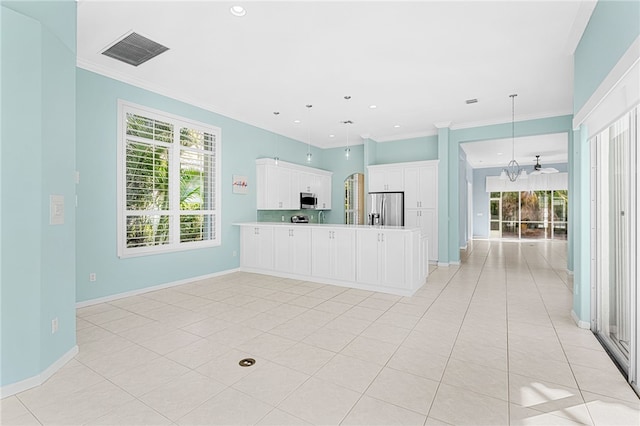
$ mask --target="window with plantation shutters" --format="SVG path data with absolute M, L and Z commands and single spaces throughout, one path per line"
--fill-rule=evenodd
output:
M 164 113 L 129 104 L 121 101 L 119 105 L 119 156 L 118 255 L 124 257 L 220 245 L 219 179 L 220 143 L 220 129 Z

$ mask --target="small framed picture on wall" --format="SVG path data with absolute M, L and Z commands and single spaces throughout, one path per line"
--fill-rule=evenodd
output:
M 247 176 L 239 175 L 233 175 L 232 181 L 233 189 L 233 193 L 238 194 L 247 194 L 248 192 L 248 178 Z

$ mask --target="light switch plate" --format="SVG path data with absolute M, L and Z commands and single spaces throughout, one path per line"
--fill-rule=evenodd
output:
M 64 224 L 64 195 L 50 195 L 50 225 L 60 225 Z

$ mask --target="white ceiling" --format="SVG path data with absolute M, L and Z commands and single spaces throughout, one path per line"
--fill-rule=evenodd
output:
M 533 171 L 533 166 L 536 161 L 536 155 L 540 155 L 540 163 L 544 168 L 549 164 L 568 163 L 568 144 L 567 133 L 557 133 L 537 136 L 510 138 L 467 143 L 462 143 L 461 147 L 467 156 L 467 160 L 473 168 L 505 167 L 513 157 L 526 171 Z
M 311 132 L 311 144 L 321 147 L 346 146 L 346 128 L 340 121 L 351 120 L 349 144 L 362 143 L 358 135 L 384 141 L 435 134 L 434 123 L 451 122 L 452 129 L 511 121 L 511 93 L 517 93 L 515 121 L 572 113 L 573 79 L 573 52 L 593 9 L 596 1 L 379 1 L 375 2 L 353 1 L 224 2 L 214 1 L 126 1 L 80 0 L 78 4 L 78 66 L 187 102 L 306 143 Z M 103 50 L 133 30 L 171 49 L 137 68 L 100 54 Z M 248 10 L 242 19 L 229 14 L 229 8 L 238 3 Z M 465 99 L 478 98 L 478 104 L 465 105 Z M 304 105 L 313 104 L 310 113 Z

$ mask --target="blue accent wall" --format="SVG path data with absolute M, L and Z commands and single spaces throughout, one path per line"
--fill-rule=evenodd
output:
M 490 218 L 489 207 L 489 194 L 486 190 L 486 176 L 499 176 L 502 170 L 499 166 L 495 168 L 479 168 L 473 170 L 473 184 L 473 236 L 477 238 L 489 238 L 489 222 Z M 568 172 L 568 163 L 557 163 L 555 164 L 545 164 L 544 167 L 551 167 L 555 168 L 561 172 Z
M 406 139 L 393 140 L 392 142 L 376 142 L 376 151 L 375 162 L 369 164 L 385 164 L 405 162 L 431 160 L 438 159 L 438 140 L 437 135 Z
M 75 213 L 74 209 L 75 187 L 74 181 L 75 159 L 75 1 L 52 2 L 4 2 L 2 8 L 1 64 L 2 68 L 0 175 L 2 211 L 0 240 L 1 344 L 0 387 L 35 378 L 75 346 Z M 49 225 L 49 195 L 64 195 L 64 225 Z M 51 321 L 58 317 L 59 331 L 52 335 Z
M 634 0 L 600 0 L 596 5 L 589 22 L 574 53 L 574 114 L 579 111 L 634 41 L 640 34 L 640 1 Z
M 599 0 L 574 54 L 574 114 L 578 113 L 640 34 L 640 1 L 621 1 Z M 575 130 L 575 135 L 569 146 L 571 147 L 569 161 L 571 174 L 570 179 L 570 211 L 573 219 L 570 228 L 570 267 L 574 272 L 574 299 L 573 310 L 578 319 L 585 324 L 589 324 L 591 320 L 590 227 L 590 148 L 589 139 L 595 135 L 589 135 L 589 130 L 584 125 Z
M 84 301 L 233 269 L 239 267 L 239 228 L 232 223 L 256 220 L 256 176 L 255 159 L 273 156 L 276 137 L 273 133 L 131 85 L 79 68 L 77 72 L 77 159 L 81 178 L 78 186 L 77 253 L 77 301 Z M 117 157 L 117 99 L 124 100 L 222 128 L 221 205 L 221 246 L 201 249 L 122 259 L 117 257 L 116 195 L 117 191 L 116 161 Z M 306 164 L 307 144 L 278 136 L 278 155 L 282 161 L 322 167 L 322 151 L 312 147 L 313 163 Z M 248 176 L 249 190 L 247 195 L 232 194 L 232 177 L 236 174 Z M 97 281 L 89 282 L 89 273 L 97 273 Z

